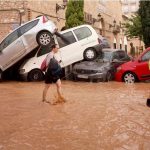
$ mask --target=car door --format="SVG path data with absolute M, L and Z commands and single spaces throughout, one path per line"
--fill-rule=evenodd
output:
M 5 70 L 9 67 L 11 66 L 20 59 L 25 52 L 25 48 L 23 43 L 21 39 L 19 38 L 19 34 L 18 29 L 14 31 L 10 34 L 1 42 L 0 47 L 0 64 L 3 70 Z
M 20 27 L 19 31 L 20 33 L 21 38 L 24 44 L 27 51 L 28 52 L 32 51 L 37 45 L 36 39 L 36 35 L 38 31 L 37 30 L 35 27 L 38 23 L 39 21 L 39 19 L 32 21 Z
M 136 68 L 138 75 L 141 79 L 145 79 L 150 78 L 150 63 L 149 65 L 150 61 L 150 50 L 148 51 L 142 56 L 140 62 L 139 60 Z
M 67 31 L 69 32 L 62 33 L 62 36 L 69 41 L 68 43 L 62 39 L 63 38 L 57 36 L 57 39 L 59 47 L 60 48 L 59 51 L 61 58 L 63 68 L 64 67 L 69 65 L 73 63 L 83 59 L 83 58 L 82 54 L 83 55 L 81 51 L 81 49 L 77 40 L 76 40 L 74 35 L 72 31 Z

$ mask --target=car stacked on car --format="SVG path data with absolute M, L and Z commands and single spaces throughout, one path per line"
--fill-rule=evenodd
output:
M 5 37 L 0 44 L 0 81 L 2 77 L 2 74 L 4 71 L 12 66 L 28 54 L 35 48 L 39 45 L 43 46 L 47 46 L 54 42 L 53 36 L 57 30 L 57 28 L 53 22 L 49 20 L 46 16 L 40 16 L 33 20 L 26 23 L 19 27 Z
M 5 38 L 0 44 L 0 80 L 2 77 L 2 73 L 23 58 L 37 47 L 40 45 L 41 46 L 41 50 L 43 50 L 43 47 L 49 47 L 50 50 L 50 46 L 53 42 L 57 43 L 60 49 L 58 54 L 57 55 L 59 60 L 60 58 L 62 62 L 61 67 L 65 67 L 73 63 L 80 61 L 84 59 L 88 60 L 92 60 L 96 58 L 98 54 L 101 50 L 101 46 L 99 43 L 98 36 L 95 30 L 89 25 L 83 25 L 76 27 L 63 31 L 60 33 L 57 32 L 57 28 L 53 22 L 49 20 L 46 16 L 41 16 L 21 26 L 16 29 Z M 33 58 L 33 63 L 30 59 L 27 63 L 26 67 L 20 69 L 20 74 L 26 74 L 34 76 L 38 81 L 38 76 L 40 76 L 40 80 L 43 73 L 40 69 L 40 65 L 43 60 L 45 56 L 43 55 L 39 55 L 38 51 L 35 57 L 37 58 Z M 33 77 L 28 77 L 29 79 L 33 79 Z M 31 65 L 29 62 L 32 62 Z
M 91 26 L 87 25 L 82 25 L 76 27 L 59 32 L 60 33 L 55 34 L 54 38 L 59 48 L 59 51 L 55 56 L 58 61 L 62 60 L 60 65 L 64 68 L 74 63 L 84 60 L 91 61 L 93 60 L 101 53 L 102 47 L 99 42 L 98 36 L 96 32 Z M 40 70 L 40 68 L 41 64 L 45 58 L 47 54 L 51 51 L 51 47 L 45 48 L 41 47 L 37 52 L 34 57 L 31 58 L 25 61 L 20 68 L 19 71 L 20 76 L 25 80 L 34 81 L 42 80 L 45 73 Z

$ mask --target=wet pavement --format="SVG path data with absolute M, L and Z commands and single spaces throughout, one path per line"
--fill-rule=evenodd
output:
M 64 94 L 67 100 L 66 104 L 59 104 L 55 106 L 41 102 L 41 98 L 43 86 L 43 82 L 37 83 L 13 82 L 6 82 L 0 83 L 0 150 L 150 150 L 150 107 L 146 107 L 146 100 L 150 93 L 150 83 L 138 83 L 130 85 L 115 82 L 103 83 L 95 83 L 63 81 L 63 88 Z M 49 99 L 53 100 L 56 92 L 55 85 L 52 85 L 52 88 L 48 94 Z

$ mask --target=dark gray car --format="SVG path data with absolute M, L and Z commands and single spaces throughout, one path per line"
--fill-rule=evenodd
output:
M 117 49 L 103 49 L 102 53 L 96 60 L 92 61 L 85 61 L 74 65 L 73 70 L 73 74 L 74 80 L 84 79 L 92 81 L 108 81 L 113 79 L 114 77 L 115 72 L 117 67 L 122 64 L 130 60 L 130 58 L 126 53 L 125 51 Z

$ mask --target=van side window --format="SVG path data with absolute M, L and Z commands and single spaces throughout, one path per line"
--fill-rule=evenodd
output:
M 67 43 L 61 38 L 57 36 L 57 40 L 60 48 L 64 47 L 71 44 L 76 42 L 76 40 L 72 32 L 73 31 L 68 31 L 70 32 L 64 33 L 63 32 L 62 36 L 69 41 L 69 43 Z
M 92 34 L 91 30 L 87 27 L 82 27 L 78 29 L 75 29 L 74 32 L 76 36 L 77 36 L 78 40 L 81 40 L 86 38 L 92 35 Z
M 28 23 L 21 27 L 20 28 L 21 36 L 28 31 L 38 24 L 39 20 L 35 20 L 33 21 Z
M 143 55 L 141 60 L 143 61 L 147 61 L 150 60 L 150 51 L 147 52 L 147 53 Z
M 0 45 L 0 51 L 1 51 L 11 44 L 12 43 L 17 39 L 19 38 L 18 34 L 18 30 L 16 30 L 13 32 L 4 39 Z
M 43 55 L 48 54 L 52 49 L 49 47 L 41 47 L 37 55 L 37 57 L 39 57 Z

